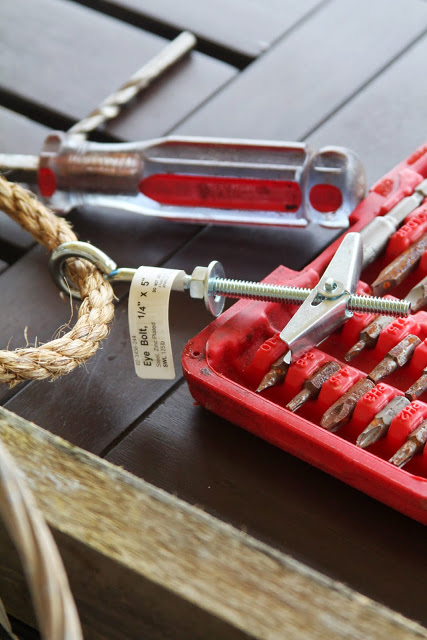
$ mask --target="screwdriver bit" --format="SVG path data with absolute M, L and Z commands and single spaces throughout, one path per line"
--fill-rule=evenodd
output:
M 410 334 L 402 339 L 396 346 L 391 349 L 383 359 L 367 376 L 376 384 L 399 368 L 404 366 L 411 358 L 415 349 L 421 342 L 420 337 Z
M 409 293 L 405 296 L 405 300 L 411 303 L 411 312 L 414 313 L 418 311 L 427 305 L 427 276 L 417 284 L 413 287 Z
M 345 361 L 349 362 L 362 351 L 365 347 L 374 348 L 383 329 L 393 322 L 394 318 L 390 318 L 389 316 L 378 316 L 362 330 L 359 336 L 359 340 L 344 356 Z
M 381 332 L 385 328 L 394 320 L 388 316 L 377 316 L 373 321 L 362 330 L 359 336 L 359 341 L 345 354 L 344 358 L 346 362 L 350 361 L 360 353 L 366 347 L 371 348 L 375 347 Z M 409 291 L 404 300 L 411 304 L 411 311 L 414 313 L 424 307 L 427 303 L 427 275 Z
M 427 441 L 427 420 L 424 420 L 415 430 L 410 433 L 406 441 L 392 457 L 389 461 L 394 465 L 400 468 L 406 464 L 417 454 L 422 452 Z
M 405 396 L 411 401 L 415 400 L 421 396 L 427 389 L 427 367 L 423 370 L 422 374 L 410 388 L 405 392 Z
M 260 384 L 256 390 L 257 393 L 259 393 L 270 387 L 274 386 L 283 382 L 285 378 L 290 365 L 290 364 L 285 361 L 285 358 L 288 352 L 281 356 L 272 364 L 270 369 L 267 373 L 263 378 Z
M 380 296 L 389 292 L 389 290 L 399 285 L 417 266 L 423 254 L 427 249 L 427 234 L 424 234 L 418 241 L 411 246 L 383 269 L 372 285 L 373 292 L 375 296 Z
M 405 396 L 395 396 L 383 409 L 378 412 L 368 426 L 361 432 L 356 441 L 356 445 L 361 448 L 366 448 L 373 444 L 386 435 L 392 421 L 410 402 Z
M 337 362 L 331 361 L 325 363 L 318 368 L 313 375 L 308 378 L 304 383 L 303 388 L 285 407 L 292 412 L 294 412 L 301 408 L 309 399 L 315 399 L 317 398 L 324 383 L 341 368 Z
M 375 386 L 374 382 L 368 378 L 362 378 L 357 382 L 342 396 L 323 414 L 321 421 L 321 426 L 331 432 L 336 432 L 345 424 L 350 421 L 358 400 Z

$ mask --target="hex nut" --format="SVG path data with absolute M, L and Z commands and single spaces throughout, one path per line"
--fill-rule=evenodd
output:
M 192 273 L 189 289 L 191 298 L 198 299 L 203 299 L 205 293 L 207 273 L 209 268 L 201 266 L 196 266 Z

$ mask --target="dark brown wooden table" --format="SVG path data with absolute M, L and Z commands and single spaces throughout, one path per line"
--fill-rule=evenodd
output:
M 67 129 L 96 105 L 184 27 L 199 37 L 197 50 L 143 94 L 126 112 L 96 135 L 99 140 L 138 140 L 173 133 L 309 141 L 314 147 L 339 143 L 360 153 L 370 185 L 427 139 L 425 63 L 427 56 L 427 3 L 422 0 L 265 0 L 260 4 L 239 0 L 217 1 L 129 0 L 0 0 L 0 128 L 1 152 L 37 153 L 49 129 Z M 2 404 L 12 411 L 240 528 L 415 620 L 427 625 L 426 590 L 425 527 L 195 405 L 179 370 L 175 381 L 141 381 L 134 374 L 127 328 L 127 288 L 122 286 L 118 290 L 115 324 L 103 348 L 87 366 L 60 380 L 0 389 Z M 78 209 L 69 216 L 79 237 L 102 248 L 121 266 L 158 265 L 189 270 L 214 258 L 222 262 L 229 276 L 259 280 L 280 264 L 299 270 L 336 236 L 330 230 L 278 230 L 227 228 L 174 223 L 102 210 Z M 2 302 L 1 345 L 12 349 L 25 344 L 25 329 L 30 343 L 47 341 L 71 315 L 47 273 L 47 253 L 4 215 L 0 214 L 0 294 Z M 173 294 L 170 320 L 176 363 L 186 342 L 211 320 L 203 307 Z

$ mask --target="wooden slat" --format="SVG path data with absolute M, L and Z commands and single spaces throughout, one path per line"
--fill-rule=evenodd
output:
M 301 559 L 306 563 L 405 614 L 427 624 L 425 597 L 427 582 L 424 547 L 425 543 L 425 527 L 417 523 L 258 438 L 199 407 L 194 406 L 187 387 L 184 382 L 173 394 L 133 429 L 132 433 L 107 455 L 107 459 L 167 491 L 175 493 L 189 503 L 198 505 L 218 517 L 248 531 L 252 535 Z M 418 585 L 414 590 L 401 585 Z
M 391 638 L 409 640 L 427 637 L 427 630 L 241 532 L 105 462 L 95 458 L 38 428 L 0 409 L 0 435 L 22 469 L 57 540 L 84 627 L 85 637 L 95 640 L 147 640 L 173 637 L 194 639 L 295 638 L 342 639 L 343 633 L 355 640 Z M 21 568 L 2 527 L 0 533 L 0 585 L 8 610 L 26 621 L 33 621 Z
M 188 29 L 192 31 L 199 37 L 246 56 L 257 57 L 272 45 L 274 41 L 290 29 L 320 4 L 323 0 L 306 0 L 302 2 L 295 0 L 265 0 L 261 3 L 253 2 L 249 3 L 244 0 L 217 0 L 201 4 L 195 0 L 184 2 L 176 2 L 172 0 L 149 0 L 142 3 L 137 0 L 110 0 L 108 3 L 90 0 L 90 5 L 101 10 L 107 7 L 113 14 L 115 7 L 121 9 L 121 17 L 126 17 L 126 11 L 132 11 L 132 18 L 136 14 L 142 20 L 148 18 L 179 30 Z
M 350 0 L 335 0 L 324 6 L 259 59 L 249 66 L 236 80 L 180 125 L 179 132 L 187 134 L 256 137 L 270 139 L 301 139 L 347 100 L 425 30 L 427 23 L 427 5 L 419 0 L 397 0 L 391 3 L 386 0 L 361 0 L 357 3 Z
M 309 137 L 309 141 L 316 145 L 327 144 L 331 139 L 337 144 L 344 144 L 359 152 L 367 173 L 368 185 L 382 177 L 383 173 L 408 156 L 427 139 L 425 108 L 427 97 L 427 89 L 424 83 L 419 81 L 425 71 L 425 62 L 427 58 L 427 35 L 416 43 L 353 100 L 339 111 Z
M 16 0 L 10 3 L 3 3 L 0 30 L 0 56 L 2 60 L 1 88 L 71 119 L 79 119 L 94 109 L 104 98 L 121 85 L 141 66 L 165 46 L 166 40 L 73 3 L 44 0 L 35 3 L 31 0 Z M 136 102 L 138 114 L 133 109 L 108 128 L 117 135 L 134 140 L 158 136 L 168 130 L 215 92 L 236 74 L 235 68 L 194 51 L 190 56 L 153 86 Z

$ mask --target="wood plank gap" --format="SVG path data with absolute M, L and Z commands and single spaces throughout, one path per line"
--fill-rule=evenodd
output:
M 23 249 L 8 243 L 8 242 L 0 238 L 0 253 L 1 259 L 8 263 L 10 265 L 14 263 L 24 256 L 28 249 Z M 5 175 L 7 179 L 7 172 Z
M 377 80 L 380 75 L 396 62 L 404 55 L 417 45 L 427 34 L 427 29 L 426 29 L 418 35 L 413 41 L 397 53 L 382 67 L 371 77 L 344 100 L 333 110 L 328 113 L 325 117 L 307 131 L 300 140 L 304 140 L 310 136 L 319 129 L 330 119 L 362 92 L 370 85 Z
M 177 374 L 178 380 L 144 412 L 139 416 L 123 431 L 106 446 L 104 448 L 99 454 L 99 458 L 104 458 L 120 444 L 127 436 L 131 434 L 133 430 L 139 426 L 142 421 L 148 417 L 178 389 L 185 383 L 182 373 Z
M 47 127 L 52 130 L 61 131 L 67 131 L 77 121 L 71 118 L 35 102 L 26 99 L 21 96 L 0 87 L 0 105 L 19 115 L 26 117 L 31 120 Z M 98 129 L 88 134 L 88 139 L 100 142 L 120 142 L 124 139 L 103 130 Z
M 1 400 L 1 405 L 5 405 L 16 396 L 29 387 L 30 384 L 33 384 L 33 381 L 25 381 L 7 390 Z
M 142 29 L 151 33 L 172 40 L 180 33 L 180 29 L 154 19 L 147 16 L 143 16 L 139 13 L 130 9 L 126 9 L 106 0 L 72 0 L 73 2 L 103 13 L 138 28 Z M 244 69 L 253 61 L 252 57 L 232 49 L 220 45 L 205 38 L 200 38 L 196 33 L 197 39 L 197 45 L 195 49 L 204 54 L 223 62 L 230 64 L 240 70 Z
M 38 631 L 30 627 L 19 620 L 12 616 L 8 616 L 12 627 L 13 633 L 17 635 L 20 640 L 41 640 L 41 637 Z
M 76 447 L 7 411 L 0 409 L 0 430 L 3 443 L 9 449 L 23 472 L 56 539 L 66 568 L 84 628 L 84 636 L 93 640 L 129 640 L 171 638 L 241 640 L 247 637 L 297 640 L 309 637 L 336 640 L 346 637 L 358 640 L 392 637 L 397 640 L 427 638 L 425 628 L 343 585 L 322 575 L 299 562 L 191 505 Z M 25 623 L 32 623 L 33 615 L 29 608 L 22 573 L 4 530 L 0 527 L 1 584 L 6 606 L 15 616 L 18 611 Z

